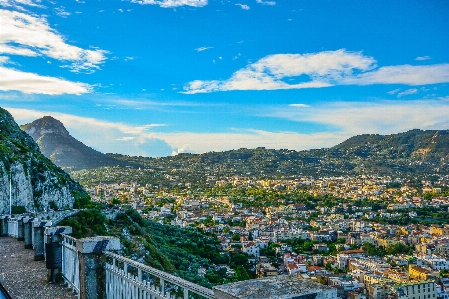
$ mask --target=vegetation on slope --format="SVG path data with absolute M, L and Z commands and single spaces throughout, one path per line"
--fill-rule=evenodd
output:
M 142 218 L 138 212 L 133 209 L 118 212 L 115 220 L 109 220 L 97 209 L 81 211 L 77 214 L 64 220 L 59 224 L 73 227 L 73 237 L 78 238 L 97 236 L 114 236 L 119 238 L 123 247 L 121 254 L 161 270 L 168 272 L 195 283 L 208 287 L 218 284 L 251 278 L 244 266 L 247 266 L 247 257 L 243 255 L 233 256 L 232 265 L 236 271 L 235 276 L 227 277 L 223 271 L 215 271 L 215 264 L 226 264 L 230 263 L 229 256 L 218 253 L 217 246 L 219 242 L 214 234 L 207 234 L 195 228 L 188 228 L 182 229 L 177 227 L 162 224 Z M 204 277 L 198 274 L 198 269 L 203 267 L 208 269 Z
M 313 177 L 366 175 L 388 175 L 394 177 L 428 177 L 432 174 L 444 175 L 449 173 L 449 130 L 430 131 L 413 130 L 403 133 L 384 136 L 380 135 L 365 135 L 355 136 L 332 148 L 304 151 L 264 149 L 266 148 L 244 149 L 221 152 L 212 152 L 201 154 L 189 154 L 185 153 L 170 157 L 155 158 L 137 157 L 113 154 L 108 155 L 129 165 L 138 165 L 138 168 L 120 167 L 111 167 L 80 171 L 72 173 L 73 177 L 85 186 L 93 186 L 105 181 L 110 183 L 135 182 L 142 185 L 148 184 L 162 186 L 167 186 L 187 183 L 197 188 L 207 183 L 209 179 L 231 177 L 236 175 L 260 179 L 282 179 L 294 176 L 308 176 Z

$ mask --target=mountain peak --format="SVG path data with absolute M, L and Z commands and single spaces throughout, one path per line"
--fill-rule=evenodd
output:
M 87 146 L 70 135 L 64 126 L 62 122 L 50 116 L 46 116 L 36 120 L 29 124 L 20 127 L 33 138 L 39 146 L 42 153 L 54 163 L 65 170 L 77 170 L 104 166 L 119 165 L 123 163 L 105 155 Z
M 36 140 L 41 136 L 49 134 L 64 136 L 68 137 L 69 133 L 61 122 L 51 116 L 44 116 L 44 117 L 36 120 L 29 124 L 27 124 L 21 127 L 24 130 L 32 137 Z

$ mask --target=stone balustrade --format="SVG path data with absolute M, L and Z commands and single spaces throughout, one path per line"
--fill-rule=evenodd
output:
M 196 294 L 195 298 L 203 298 L 214 299 L 214 292 L 209 289 L 190 282 L 175 276 L 110 252 L 105 252 L 105 256 L 108 258 L 106 264 L 106 293 L 108 299 L 125 299 L 129 298 L 150 299 L 187 299 L 192 298 L 191 295 Z
M 132 298 L 145 299 L 182 299 L 199 298 L 214 299 L 213 291 L 170 274 L 137 262 L 112 252 L 120 249 L 120 242 L 118 238 L 110 237 L 97 237 L 78 239 L 68 236 L 72 231 L 70 227 L 52 226 L 52 221 L 44 220 L 26 215 L 13 217 L 9 215 L 1 215 L 0 220 L 0 235 L 12 237 L 24 241 L 26 249 L 34 249 L 36 261 L 46 259 L 47 255 L 45 249 L 51 243 L 60 244 L 61 250 L 56 252 L 61 255 L 61 269 L 52 269 L 48 277 L 48 281 L 54 281 L 55 273 L 61 273 L 66 284 L 77 294 L 79 299 L 128 299 Z M 49 264 L 52 262 L 47 260 L 47 269 Z M 54 251 L 51 255 L 53 259 Z

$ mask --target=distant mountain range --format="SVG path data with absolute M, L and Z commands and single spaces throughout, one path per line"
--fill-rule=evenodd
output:
M 50 116 L 45 116 L 30 123 L 22 126 L 20 128 L 30 135 L 39 146 L 41 152 L 58 166 L 68 171 L 85 169 L 116 165 L 124 165 L 123 161 L 117 160 L 112 157 L 106 155 L 87 146 L 70 135 L 62 123 L 58 120 Z
M 277 150 L 261 148 L 232 150 L 223 152 L 212 152 L 200 154 L 181 154 L 174 156 L 155 158 L 135 157 L 117 154 L 103 154 L 90 148 L 71 136 L 61 122 L 49 116 L 46 116 L 22 127 L 38 144 L 43 154 L 65 170 L 75 170 L 96 168 L 104 166 L 127 166 L 158 169 L 184 169 L 183 175 L 193 177 L 203 174 L 211 173 L 225 175 L 253 175 L 275 177 L 297 174 L 312 176 L 371 174 L 388 175 L 434 174 L 449 174 L 449 130 L 412 130 L 403 133 L 388 135 L 367 134 L 355 136 L 331 148 L 300 151 L 288 150 Z

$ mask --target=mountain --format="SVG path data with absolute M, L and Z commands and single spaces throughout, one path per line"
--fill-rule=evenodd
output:
M 211 152 L 200 154 L 189 154 L 185 153 L 174 156 L 158 158 L 151 158 L 127 156 L 115 154 L 107 154 L 112 157 L 130 164 L 140 165 L 141 170 L 129 168 L 95 169 L 88 171 L 72 173 L 72 177 L 88 187 L 105 181 L 106 176 L 109 182 L 136 182 L 142 185 L 174 186 L 190 183 L 201 185 L 232 177 L 236 175 L 249 177 L 257 179 L 284 179 L 296 176 L 324 177 L 329 176 L 374 175 L 387 175 L 395 177 L 430 177 L 434 175 L 449 175 L 449 130 L 412 130 L 407 132 L 389 135 L 361 135 L 352 137 L 338 145 L 331 148 L 298 151 L 283 149 L 279 150 L 262 148 L 250 149 L 245 148 L 221 152 Z
M 424 131 L 416 129 L 407 132 L 396 134 L 381 136 L 383 135 L 361 135 L 353 137 L 334 147 L 338 149 L 358 149 L 367 152 L 368 155 L 385 155 L 392 154 L 397 156 L 406 157 L 412 160 L 424 162 L 436 163 L 437 164 L 447 160 L 449 153 L 449 130 L 432 130 Z
M 116 165 L 122 165 L 123 162 L 110 157 L 87 146 L 70 135 L 62 123 L 58 120 L 50 116 L 45 116 L 30 123 L 22 126 L 20 128 L 30 135 L 38 145 L 42 153 L 57 165 L 66 170 L 76 170 Z
M 0 107 L 0 214 L 9 212 L 10 196 L 10 180 L 12 186 L 11 190 L 12 200 L 12 205 L 24 207 L 28 211 L 41 210 L 50 208 L 71 208 L 82 200 L 88 198 L 87 194 L 81 186 L 70 178 L 70 176 L 61 169 L 55 165 L 40 152 L 38 146 L 30 136 L 20 129 L 10 114 L 5 110 Z

